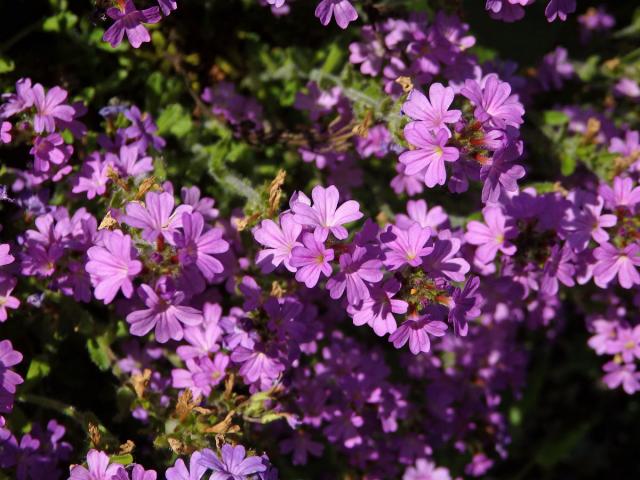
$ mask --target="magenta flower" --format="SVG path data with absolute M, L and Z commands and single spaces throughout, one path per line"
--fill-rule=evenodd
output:
M 427 203 L 421 199 L 419 200 L 409 200 L 407 203 L 407 215 L 401 214 L 396 215 L 396 224 L 398 227 L 406 230 L 414 223 L 418 223 L 422 228 L 427 227 L 431 228 L 432 232 L 437 232 L 438 228 L 448 221 L 448 217 L 442 207 L 438 206 L 428 209 Z
M 391 226 L 382 234 L 380 239 L 382 244 L 384 255 L 384 265 L 391 270 L 396 270 L 405 265 L 409 265 L 415 267 L 421 265 L 423 257 L 429 254 L 434 248 L 427 245 L 432 232 L 429 227 L 422 228 L 418 223 L 414 223 L 407 230 L 403 230 L 395 226 Z
M 4 102 L 0 107 L 0 119 L 6 119 L 33 106 L 34 98 L 31 79 L 27 78 L 21 78 L 16 83 L 16 93 L 2 94 L 2 99 Z
M 130 235 L 125 235 L 119 230 L 105 231 L 102 238 L 102 245 L 93 246 L 87 251 L 88 261 L 85 268 L 90 275 L 91 281 L 95 288 L 94 294 L 96 298 L 107 304 L 112 301 L 120 289 L 128 299 L 133 295 L 133 286 L 132 281 L 135 276 L 142 271 L 142 263 L 137 260 L 137 251 L 133 248 Z
M 408 341 L 410 350 L 415 356 L 422 352 L 430 352 L 430 342 L 429 335 L 440 337 L 444 336 L 448 326 L 444 322 L 438 321 L 432 321 L 423 316 L 412 315 L 393 333 L 389 336 L 389 342 L 393 343 L 394 347 L 398 349 L 405 345 Z
M 545 15 L 548 21 L 551 22 L 555 21 L 557 18 L 564 22 L 567 18 L 568 14 L 575 12 L 576 8 L 576 0 L 550 0 L 545 9 Z
M 367 283 L 376 283 L 381 281 L 383 277 L 382 269 L 383 265 L 381 261 L 371 257 L 365 247 L 356 246 L 351 253 L 344 253 L 339 257 L 340 272 L 327 282 L 327 288 L 329 289 L 331 298 L 338 299 L 343 295 L 346 288 L 347 298 L 350 305 L 354 305 L 370 297 Z
M 609 214 L 602 214 L 604 203 L 602 198 L 598 197 L 595 201 L 597 203 L 585 203 L 579 211 L 567 222 L 566 229 L 569 233 L 567 239 L 572 248 L 577 252 L 581 252 L 587 248 L 591 237 L 598 243 L 608 242 L 609 236 L 605 229 L 616 225 L 617 219 L 615 215 Z
M 403 152 L 398 159 L 405 165 L 405 175 L 412 175 L 424 171 L 424 182 L 430 189 L 436 185 L 444 185 L 446 178 L 445 162 L 455 162 L 459 157 L 458 148 L 445 146 L 449 139 L 449 133 L 444 128 L 434 134 L 421 122 L 412 122 L 407 125 L 404 130 L 406 140 L 418 149 Z
M 35 133 L 41 133 L 44 131 L 51 133 L 55 132 L 56 121 L 72 122 L 75 112 L 72 107 L 63 103 L 67 97 L 68 93 L 63 89 L 59 87 L 52 87 L 46 94 L 42 85 L 38 83 L 34 85 L 32 91 L 34 103 L 36 110 L 33 123 Z
M 13 407 L 13 400 L 17 385 L 22 384 L 24 380 L 21 376 L 9 368 L 18 364 L 22 361 L 23 357 L 21 353 L 13 349 L 11 341 L 3 339 L 0 343 L 0 413 L 9 413 Z
M 434 242 L 434 247 L 432 252 L 424 258 L 423 267 L 425 270 L 433 275 L 446 277 L 451 280 L 459 282 L 464 281 L 465 275 L 470 269 L 469 263 L 464 259 L 457 256 L 462 244 L 459 238 L 452 237 L 450 230 L 442 230 L 438 235 Z
M 496 74 L 488 74 L 481 83 L 475 80 L 466 80 L 465 84 L 460 93 L 470 100 L 475 106 L 474 116 L 481 122 L 488 122 L 493 126 L 500 128 L 504 128 L 508 125 L 518 128 L 523 122 L 524 109 L 522 105 L 519 101 L 517 95 L 511 95 L 511 87 L 509 83 L 500 81 Z
M 401 480 L 451 480 L 451 476 L 448 469 L 443 467 L 437 467 L 435 463 L 423 458 L 418 458 L 415 463 L 415 466 L 408 467 Z
M 195 264 L 199 270 L 208 281 L 211 281 L 215 275 L 223 272 L 224 268 L 221 262 L 211 255 L 223 253 L 229 250 L 229 243 L 222 238 L 223 232 L 220 228 L 213 228 L 203 233 L 204 227 L 204 221 L 203 216 L 199 213 L 182 213 L 182 222 L 183 232 L 174 232 L 174 241 L 178 251 L 180 263 L 185 266 Z
M 566 286 L 571 287 L 575 285 L 573 278 L 575 274 L 575 268 L 572 262 L 574 258 L 572 251 L 568 246 L 561 247 L 558 245 L 554 245 L 543 269 L 543 275 L 540 284 L 540 291 L 550 296 L 558 294 L 559 282 Z
M 603 370 L 608 373 L 601 379 L 611 390 L 620 387 L 621 385 L 625 392 L 630 395 L 640 390 L 640 373 L 635 371 L 636 367 L 635 363 L 623 364 L 616 363 L 615 361 L 610 361 L 604 365 Z
M 414 120 L 421 121 L 423 126 L 435 133 L 442 129 L 446 130 L 450 134 L 447 124 L 454 123 L 460 119 L 461 115 L 461 110 L 448 110 L 454 99 L 454 90 L 450 87 L 445 87 L 440 83 L 433 83 L 429 89 L 429 100 L 417 89 L 412 90 L 402 108 L 402 112 Z
M 518 237 L 518 230 L 503 214 L 501 209 L 497 207 L 484 207 L 483 212 L 485 223 L 474 221 L 468 223 L 465 235 L 465 240 L 472 245 L 477 245 L 475 256 L 482 264 L 486 264 L 494 260 L 498 251 L 508 256 L 514 255 L 516 251 L 516 246 L 508 240 Z
M 2 121 L 0 124 L 0 143 L 4 143 L 7 144 L 11 142 L 12 138 L 11 132 L 12 126 L 11 122 L 6 121 Z
M 359 210 L 359 203 L 353 200 L 349 200 L 338 207 L 339 195 L 338 189 L 333 185 L 326 188 L 319 186 L 314 187 L 312 191 L 313 206 L 306 205 L 305 203 L 297 202 L 293 205 L 292 210 L 294 214 L 294 219 L 298 224 L 309 226 L 315 228 L 314 232 L 319 241 L 325 241 L 330 231 L 338 240 L 343 240 L 347 238 L 348 234 L 347 230 L 342 225 L 361 219 L 363 215 Z
M 315 15 L 325 27 L 331 20 L 332 16 L 335 17 L 336 22 L 340 28 L 345 29 L 351 21 L 355 21 L 358 17 L 357 12 L 349 0 L 321 0 L 317 6 L 315 11 Z
M 121 466 L 118 464 L 110 464 L 110 459 L 106 453 L 92 449 L 87 453 L 87 460 L 88 470 L 86 467 L 79 465 L 74 466 L 71 470 L 69 480 L 111 480 L 117 473 Z
M 181 459 L 176 460 L 174 466 L 165 471 L 166 480 L 200 480 L 203 476 L 207 469 L 201 462 L 201 453 L 196 451 L 191 456 L 189 462 L 189 468 L 187 468 L 183 460 Z
M 7 309 L 17 309 L 20 305 L 20 301 L 15 297 L 10 295 L 12 292 L 16 285 L 16 278 L 4 277 L 0 275 L 0 323 L 6 321 L 8 317 Z
M 10 254 L 10 245 L 8 244 L 0 244 L 0 266 L 3 266 L 8 265 L 14 262 L 15 258 L 14 256 Z
M 135 140 L 134 146 L 136 146 L 141 154 L 147 151 L 149 145 L 152 145 L 158 151 L 162 149 L 166 144 L 165 140 L 155 134 L 158 128 L 150 114 L 141 112 L 137 106 L 133 106 L 124 112 L 125 117 L 132 123 L 123 131 L 127 139 Z
M 182 345 L 177 348 L 177 352 L 180 357 L 186 361 L 190 359 L 207 356 L 211 353 L 218 351 L 220 348 L 218 344 L 223 331 L 219 325 L 222 310 L 219 304 L 204 303 L 203 312 L 204 321 L 201 325 L 194 327 L 189 327 L 184 330 L 184 340 L 190 345 Z
M 262 266 L 265 272 L 271 271 L 282 264 L 291 272 L 296 272 L 297 269 L 291 264 L 292 250 L 303 245 L 298 240 L 303 226 L 296 222 L 293 215 L 286 213 L 279 217 L 279 225 L 271 220 L 263 220 L 260 225 L 254 228 L 252 233 L 256 241 L 268 248 L 262 250 L 257 254 L 256 263 Z
M 318 240 L 316 236 L 310 233 L 305 233 L 302 238 L 302 242 L 303 246 L 297 246 L 292 249 L 290 264 L 297 269 L 296 274 L 296 280 L 303 283 L 309 288 L 313 288 L 317 283 L 321 273 L 328 277 L 332 274 L 332 269 L 330 263 L 334 258 L 334 253 L 333 249 L 326 249 L 323 243 Z
M 601 288 L 606 288 L 611 281 L 617 274 L 619 285 L 627 290 L 636 284 L 640 284 L 640 275 L 635 267 L 640 266 L 640 245 L 633 243 L 623 248 L 618 248 L 607 242 L 602 244 L 594 250 L 594 256 L 597 261 L 594 268 L 593 273 L 595 283 Z
M 196 359 L 190 359 L 186 361 L 187 369 L 172 369 L 172 384 L 174 388 L 179 388 L 184 389 L 189 388 L 195 398 L 201 396 L 208 397 L 214 387 L 225 379 L 229 358 L 226 354 L 218 353 L 212 358 L 206 356 Z
M 324 450 L 324 445 L 313 440 L 310 435 L 301 430 L 297 430 L 292 437 L 287 438 L 280 443 L 280 451 L 285 454 L 292 453 L 292 465 L 306 465 L 309 454 L 313 455 L 315 457 L 321 457 Z
M 468 325 L 467 320 L 478 317 L 481 313 L 480 306 L 482 302 L 481 298 L 478 292 L 480 281 L 478 277 L 470 277 L 462 290 L 458 288 L 455 289 L 449 301 L 448 308 L 449 306 L 448 320 L 453 324 L 455 334 L 462 336 L 466 336 L 468 332 Z
M 131 325 L 130 330 L 132 335 L 143 336 L 155 329 L 156 340 L 160 343 L 166 343 L 169 339 L 182 340 L 184 333 L 183 325 L 194 326 L 201 324 L 203 320 L 202 313 L 194 308 L 183 305 L 185 298 L 184 293 L 173 289 L 172 285 L 164 277 L 159 280 L 155 290 L 148 285 L 142 284 L 138 290 L 138 294 L 148 308 L 129 313 L 126 318 L 127 322 Z
M 152 192 L 148 192 L 145 196 L 145 203 L 134 201 L 127 204 L 126 209 L 126 214 L 122 219 L 123 222 L 133 227 L 142 229 L 142 238 L 149 242 L 155 242 L 161 234 L 170 244 L 174 244 L 174 235 L 179 227 L 183 227 L 182 223 L 183 213 L 191 213 L 192 207 L 188 205 L 180 205 L 174 210 L 174 205 L 175 201 L 172 194 L 165 192 L 160 193 Z
M 241 445 L 233 446 L 229 444 L 224 444 L 221 449 L 221 454 L 220 459 L 211 449 L 206 449 L 202 450 L 200 463 L 208 469 L 212 470 L 211 480 L 242 480 L 246 479 L 253 474 L 265 471 L 267 467 L 263 462 L 262 458 L 257 456 L 250 456 L 245 458 L 246 454 L 245 448 Z
M 108 174 L 110 163 L 102 161 L 98 152 L 93 152 L 85 161 L 79 175 L 76 179 L 72 191 L 74 193 L 86 193 L 87 199 L 91 200 L 97 196 L 103 195 L 106 191 L 106 186 L 109 181 Z
M 201 197 L 201 193 L 199 188 L 195 186 L 190 187 L 183 187 L 181 190 L 181 197 L 183 204 L 190 205 L 193 207 L 193 211 L 201 214 L 205 220 L 213 220 L 219 217 L 219 211 L 214 207 L 215 203 L 214 199 L 209 197 Z
M 136 178 L 153 171 L 153 159 L 149 156 L 140 157 L 140 152 L 137 146 L 133 145 L 124 145 L 120 147 L 119 155 L 110 152 L 106 154 L 105 159 L 107 163 L 111 163 L 118 171 L 122 176 Z
M 50 168 L 50 164 L 61 165 L 67 161 L 73 152 L 73 147 L 70 145 L 66 145 L 61 135 L 54 133 L 44 137 L 36 137 L 33 146 L 29 153 L 34 156 L 34 167 L 37 172 L 48 172 Z
M 612 347 L 612 353 L 616 354 L 619 353 L 624 363 L 631 363 L 635 361 L 635 359 L 640 359 L 640 325 L 638 325 L 633 328 L 618 328 L 617 337 Z
M 125 32 L 129 41 L 133 48 L 138 48 L 143 43 L 151 41 L 149 33 L 142 23 L 152 24 L 157 23 L 162 19 L 159 7 L 153 7 L 142 10 L 137 9 L 132 0 L 119 1 L 119 7 L 112 7 L 107 10 L 107 15 L 115 21 L 106 31 L 103 36 L 103 41 L 108 42 L 111 46 L 115 48 L 122 42 Z
M 393 298 L 400 290 L 402 285 L 396 280 L 392 278 L 386 282 L 382 287 L 375 286 L 370 289 L 371 296 L 363 301 L 359 307 L 349 306 L 348 310 L 353 320 L 354 325 L 359 326 L 366 324 L 373 328 L 374 332 L 379 336 L 383 336 L 388 333 L 392 333 L 397 329 L 397 324 L 393 314 L 403 314 L 407 312 L 408 307 L 408 303 L 402 300 Z
M 518 192 L 518 186 L 517 181 L 526 174 L 525 169 L 520 165 L 513 163 L 521 154 L 521 143 L 512 143 L 508 146 L 495 152 L 490 163 L 481 167 L 480 174 L 480 178 L 484 183 L 482 193 L 482 202 L 497 202 L 502 191 L 511 192 Z
M 606 184 L 602 184 L 599 188 L 599 194 L 604 199 L 606 206 L 612 209 L 619 207 L 625 207 L 630 209 L 634 209 L 636 205 L 640 203 L 640 186 L 634 187 L 634 181 L 629 177 L 615 177 L 613 181 L 613 188 Z
M 176 0 L 158 0 L 158 3 L 160 8 L 165 16 L 166 16 L 170 15 L 171 11 L 175 10 L 177 9 L 177 5 Z
M 239 370 L 240 375 L 242 375 L 246 383 L 251 384 L 259 381 L 268 384 L 273 382 L 285 368 L 281 363 L 260 351 L 240 346 L 235 349 L 231 355 L 231 360 L 235 363 L 242 364 Z

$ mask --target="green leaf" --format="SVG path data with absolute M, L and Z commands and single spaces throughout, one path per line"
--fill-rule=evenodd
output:
M 132 463 L 133 463 L 133 456 L 130 454 L 124 454 L 122 455 L 111 455 L 110 457 L 111 463 L 115 463 L 123 465 L 128 465 Z
M 330 47 L 329 52 L 322 66 L 321 70 L 327 73 L 331 73 L 335 71 L 339 65 L 343 64 L 344 51 L 341 47 L 334 43 Z
M 51 369 L 50 365 L 44 360 L 36 357 L 30 363 L 29 368 L 27 372 L 26 379 L 27 381 L 40 379 L 46 377 L 50 373 Z
M 584 63 L 578 64 L 576 68 L 576 72 L 580 79 L 585 82 L 589 82 L 594 78 L 598 71 L 598 67 L 600 60 L 600 56 L 596 55 L 591 55 Z
M 190 116 L 180 104 L 172 104 L 162 111 L 157 121 L 159 135 L 164 135 L 167 133 L 171 133 L 177 137 L 181 137 L 187 134 L 192 129 L 192 122 Z
M 94 364 L 96 364 L 100 370 L 105 371 L 109 369 L 111 364 L 108 351 L 109 349 L 108 342 L 104 336 L 101 336 L 94 339 L 87 339 L 87 347 L 90 357 Z
M 567 124 L 570 118 L 563 112 L 550 110 L 544 112 L 544 120 L 545 124 L 553 126 L 561 126 Z
M 561 157 L 561 171 L 562 175 L 567 176 L 571 175 L 575 171 L 576 165 L 576 160 L 574 156 L 567 154 L 563 154 Z
M 15 68 L 15 62 L 12 60 L 5 57 L 0 57 L 0 74 L 12 72 Z

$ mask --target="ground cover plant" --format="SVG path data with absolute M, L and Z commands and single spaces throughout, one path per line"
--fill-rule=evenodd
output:
M 631 1 L 545 0 L 14 0 L 0 5 L 0 216 L 0 479 L 149 480 L 401 479 L 406 480 L 639 478 L 640 468 L 635 450 L 640 434 L 640 70 L 640 10 Z

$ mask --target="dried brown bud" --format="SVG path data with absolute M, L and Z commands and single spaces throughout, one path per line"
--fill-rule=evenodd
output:
M 410 77 L 404 76 L 400 76 L 394 81 L 400 85 L 405 93 L 409 93 L 414 87 Z
M 136 394 L 139 399 L 143 398 L 145 390 L 150 380 L 152 373 L 150 369 L 146 369 L 140 374 L 132 374 L 130 382 Z
M 90 422 L 89 421 L 88 427 L 88 431 L 91 444 L 94 448 L 99 448 L 100 443 L 101 439 L 101 434 L 98 426 Z
M 111 230 L 117 227 L 118 223 L 116 219 L 114 219 L 111 215 L 111 211 L 107 211 L 107 213 L 103 219 L 98 227 L 98 230 L 108 229 Z
M 131 440 L 127 440 L 127 442 L 119 446 L 119 454 L 122 455 L 128 454 L 132 452 L 134 450 L 135 446 L 134 442 Z
M 284 169 L 280 169 L 274 179 L 271 183 L 269 187 L 269 196 L 268 215 L 271 216 L 279 210 L 281 200 L 282 192 L 281 188 L 286 178 L 286 173 Z

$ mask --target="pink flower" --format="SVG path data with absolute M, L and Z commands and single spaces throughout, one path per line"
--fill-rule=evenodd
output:
M 330 231 L 339 240 L 347 239 L 348 233 L 346 229 L 343 225 L 360 219 L 363 215 L 359 210 L 359 205 L 357 201 L 349 200 L 338 207 L 339 193 L 337 188 L 333 185 L 326 188 L 317 185 L 312 191 L 313 206 L 306 205 L 305 203 L 297 202 L 293 205 L 292 210 L 294 214 L 294 219 L 298 224 L 310 226 L 315 228 L 315 234 L 319 241 L 325 241 Z
M 358 17 L 357 12 L 349 0 L 321 0 L 317 6 L 315 11 L 315 15 L 325 27 L 331 20 L 332 16 L 335 17 L 336 22 L 340 28 L 345 29 L 351 21 L 355 21 Z
M 264 270 L 271 271 L 282 264 L 291 272 L 296 272 L 297 269 L 291 263 L 292 249 L 303 245 L 298 240 L 303 226 L 296 222 L 291 214 L 286 213 L 280 216 L 279 225 L 271 220 L 263 220 L 260 225 L 253 229 L 253 235 L 255 240 L 267 248 L 259 251 L 255 262 L 262 266 Z
M 160 193 L 152 192 L 148 192 L 145 197 L 145 204 L 136 201 L 128 203 L 126 207 L 126 214 L 121 221 L 133 227 L 142 229 L 142 238 L 149 242 L 155 242 L 161 234 L 170 244 L 174 244 L 174 234 L 178 228 L 182 227 L 182 214 L 191 212 L 192 208 L 190 205 L 180 205 L 174 210 L 175 201 L 173 195 L 166 192 Z
M 6 321 L 8 317 L 7 309 L 17 309 L 21 302 L 15 297 L 10 295 L 12 292 L 16 285 L 16 278 L 4 278 L 0 276 L 0 322 Z
M 34 105 L 37 111 L 34 117 L 34 132 L 39 133 L 46 132 L 51 133 L 55 131 L 55 124 L 56 120 L 67 122 L 72 122 L 75 112 L 74 108 L 63 103 L 67 97 L 68 93 L 63 89 L 59 87 L 53 87 L 45 94 L 44 87 L 40 84 L 35 84 L 32 90 Z
M 87 461 L 88 469 L 83 466 L 79 465 L 74 466 L 71 470 L 69 480 L 111 480 L 116 474 L 121 467 L 119 464 L 111 464 L 108 455 L 92 448 L 87 455 Z
M 423 125 L 435 133 L 444 128 L 450 135 L 450 130 L 446 124 L 455 123 L 461 118 L 461 110 L 448 110 L 454 99 L 454 90 L 450 87 L 445 87 L 440 83 L 433 83 L 429 89 L 429 100 L 417 89 L 412 90 L 402 108 L 403 113 L 414 120 L 421 121 Z
M 597 261 L 595 265 L 593 273 L 595 283 L 601 288 L 606 288 L 613 278 L 617 275 L 620 286 L 626 289 L 630 288 L 635 284 L 640 284 L 640 275 L 635 267 L 640 266 L 640 246 L 634 243 L 620 249 L 607 242 L 602 244 L 594 250 L 594 256 Z
M 330 263 L 334 258 L 334 251 L 331 249 L 326 249 L 324 245 L 316 236 L 309 233 L 305 233 L 302 238 L 302 242 L 303 246 L 297 246 L 292 249 L 291 265 L 297 269 L 296 276 L 296 280 L 304 283 L 309 288 L 313 288 L 317 283 L 321 273 L 327 277 L 331 275 L 332 271 Z
M 405 165 L 405 175 L 412 175 L 424 171 L 424 182 L 430 189 L 436 185 L 444 185 L 446 178 L 445 162 L 455 162 L 459 157 L 458 148 L 445 146 L 450 138 L 447 130 L 441 129 L 434 134 L 421 122 L 411 122 L 404 129 L 405 139 L 411 144 L 418 148 L 414 150 L 409 150 L 401 154 L 398 160 Z
M 141 24 L 145 23 L 152 24 L 157 23 L 162 19 L 159 7 L 153 7 L 142 10 L 138 10 L 132 0 L 124 0 L 124 5 L 120 8 L 114 7 L 107 9 L 107 15 L 115 21 L 107 31 L 103 34 L 103 41 L 109 42 L 111 46 L 115 48 L 122 42 L 125 32 L 129 41 L 133 48 L 138 48 L 142 44 L 151 40 L 148 30 Z
M 518 237 L 518 231 L 510 221 L 509 223 L 499 207 L 486 207 L 483 211 L 485 222 L 472 221 L 468 223 L 465 235 L 465 239 L 468 243 L 479 246 L 474 255 L 480 263 L 486 264 L 494 260 L 498 251 L 502 252 L 504 255 L 511 256 L 515 254 L 517 248 L 509 240 Z

